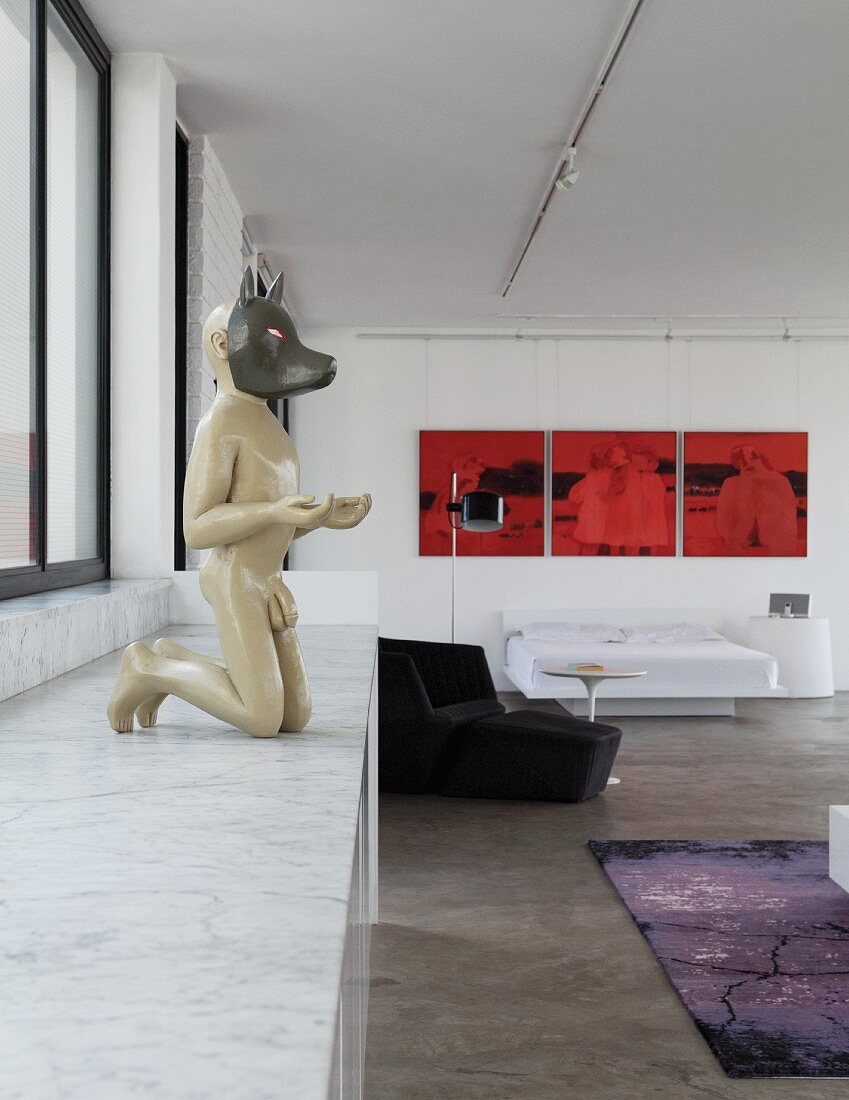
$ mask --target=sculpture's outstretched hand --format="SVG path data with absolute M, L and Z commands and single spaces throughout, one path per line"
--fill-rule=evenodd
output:
M 322 525 L 327 529 L 342 530 L 353 528 L 363 521 L 370 512 L 372 504 L 371 494 L 366 493 L 356 497 L 337 497 L 330 513 Z
M 334 495 L 329 493 L 321 504 L 314 504 L 315 497 L 311 495 L 296 494 L 283 497 L 273 505 L 274 520 L 280 523 L 291 525 L 301 530 L 313 530 L 324 525 L 327 518 L 331 516 L 335 505 Z

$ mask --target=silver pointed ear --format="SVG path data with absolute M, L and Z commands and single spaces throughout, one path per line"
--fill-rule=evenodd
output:
M 274 302 L 279 305 L 282 304 L 284 280 L 284 275 L 282 270 L 273 281 L 266 294 L 266 298 Z
M 247 302 L 255 297 L 255 285 L 253 272 L 251 268 L 247 267 L 243 273 L 240 287 L 239 298 L 239 305 L 243 308 Z

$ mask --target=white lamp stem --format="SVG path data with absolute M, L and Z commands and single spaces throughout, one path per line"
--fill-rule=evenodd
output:
M 453 513 L 449 512 L 448 516 L 451 527 L 452 551 L 451 609 L 451 643 L 455 643 L 455 614 L 456 574 L 456 553 L 457 531 Z M 458 476 L 456 472 L 452 472 L 451 476 L 450 497 L 450 503 L 456 503 Z

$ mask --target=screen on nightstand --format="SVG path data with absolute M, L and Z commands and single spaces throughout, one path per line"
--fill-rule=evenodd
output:
M 790 615 L 794 617 L 808 617 L 810 613 L 810 594 L 798 594 L 774 593 L 770 595 L 769 615 Z

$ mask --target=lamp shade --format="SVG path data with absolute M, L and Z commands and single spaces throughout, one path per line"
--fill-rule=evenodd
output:
M 460 527 L 467 531 L 480 533 L 497 531 L 503 527 L 504 509 L 504 502 L 501 496 L 492 492 L 481 490 L 476 490 L 463 495 L 460 500 Z

